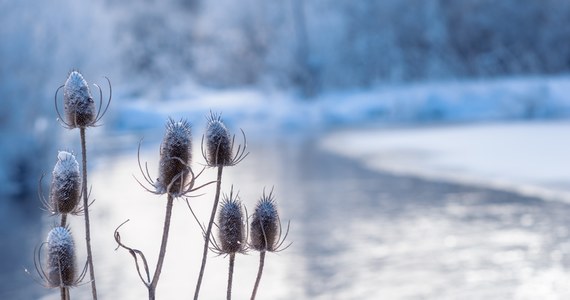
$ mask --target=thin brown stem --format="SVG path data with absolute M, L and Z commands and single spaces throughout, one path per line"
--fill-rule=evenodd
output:
M 251 299 L 252 300 L 254 300 L 255 299 L 258 288 L 262 275 L 264 264 L 265 255 L 266 251 L 264 250 L 263 249 L 260 253 L 260 259 L 258 272 L 256 280 L 252 294 Z
M 63 287 L 60 287 L 60 290 L 61 300 L 66 300 L 68 299 L 67 294 L 67 288 Z
M 227 300 L 231 300 L 231 294 L 232 286 L 233 274 L 235 258 L 235 253 L 230 253 L 229 258 L 229 267 L 228 276 L 227 295 Z
M 152 281 L 148 287 L 149 293 L 149 300 L 155 300 L 155 295 L 156 289 L 161 272 L 166 252 L 166 248 L 168 239 L 170 224 L 172 213 L 173 203 L 174 197 L 170 194 L 168 194 L 168 198 L 167 202 L 165 219 L 164 223 L 162 239 L 159 255 L 156 268 L 153 277 Z
M 89 269 L 90 279 L 92 292 L 92 296 L 93 300 L 97 300 L 97 292 L 96 288 L 95 275 L 92 252 L 91 248 L 90 231 L 89 208 L 88 196 L 87 185 L 87 161 L 86 154 L 87 156 L 86 147 L 85 128 L 81 127 L 80 130 L 81 143 L 82 151 L 82 174 L 83 178 L 82 183 L 84 212 L 85 226 L 86 245 L 87 251 L 87 258 Z
M 223 166 L 218 166 L 217 182 L 216 189 L 215 198 L 210 218 L 207 229 L 205 235 L 205 240 L 202 260 L 201 267 L 196 287 L 194 296 L 194 300 L 198 299 L 200 288 L 202 281 L 205 269 L 210 240 L 210 236 L 215 217 L 220 196 L 221 184 Z
M 66 225 L 67 215 L 67 213 L 63 213 L 61 216 L 60 226 L 63 227 L 67 226 Z

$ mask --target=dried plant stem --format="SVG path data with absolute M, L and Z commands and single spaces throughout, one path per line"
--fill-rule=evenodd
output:
M 65 213 L 64 212 L 61 216 L 60 226 L 63 227 L 65 227 L 66 226 L 67 214 Z
M 233 278 L 233 274 L 235 258 L 235 253 L 230 253 L 229 258 L 229 267 L 228 276 L 227 295 L 227 300 L 230 300 L 231 298 L 232 282 Z
M 265 255 L 266 251 L 265 250 L 261 250 L 263 251 L 260 251 L 260 259 L 258 272 L 256 280 L 252 294 L 251 299 L 252 300 L 254 300 L 255 299 L 258 288 L 262 275 L 264 264 Z
M 208 225 L 205 235 L 205 239 L 201 267 L 196 287 L 194 296 L 194 300 L 198 300 L 199 292 L 205 269 L 210 239 L 210 235 L 211 233 L 220 196 L 221 184 L 223 166 L 219 165 L 218 168 L 217 181 L 215 197 L 210 219 Z
M 152 281 L 148 287 L 149 293 L 149 300 L 155 300 L 155 295 L 156 289 L 161 272 L 166 252 L 166 249 L 168 238 L 171 218 L 172 214 L 172 210 L 174 197 L 169 193 L 167 202 L 165 219 L 164 223 L 162 239 L 159 255 L 156 268 L 153 277 Z
M 97 294 L 95 278 L 95 274 L 92 254 L 90 236 L 89 204 L 88 202 L 87 181 L 87 168 L 85 128 L 81 126 L 80 131 L 81 144 L 82 152 L 82 174 L 83 178 L 82 183 L 82 188 L 84 211 L 85 227 L 85 231 L 87 254 L 87 258 L 89 269 L 90 279 L 92 291 L 92 296 L 93 300 L 97 300 Z
M 61 300 L 67 300 L 68 298 L 68 289 L 66 287 L 62 287 L 60 288 L 61 296 Z

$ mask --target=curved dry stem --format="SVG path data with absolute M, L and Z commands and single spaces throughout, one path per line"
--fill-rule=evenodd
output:
M 105 107 L 102 112 L 101 110 L 103 106 L 103 95 L 102 90 L 100 86 L 96 84 L 94 84 L 98 89 L 100 98 L 99 101 L 99 106 L 98 111 L 94 119 L 88 126 L 93 127 L 101 126 L 98 123 L 104 116 L 108 110 L 109 107 L 112 100 L 112 86 L 109 78 L 105 76 L 103 77 L 108 81 L 109 91 L 109 97 L 106 102 Z
M 136 269 L 140 279 L 147 288 L 150 288 L 151 279 L 150 278 L 150 273 L 147 260 L 142 251 L 127 246 L 121 242 L 121 238 L 120 234 L 118 230 L 125 224 L 131 220 L 127 220 L 122 223 L 116 228 L 114 232 L 114 236 L 115 240 L 118 244 L 116 250 L 120 247 L 128 251 L 133 258 L 135 262 Z M 146 277 L 146 281 L 143 277 L 139 263 L 139 256 L 142 262 Z
M 67 129 L 72 129 L 75 127 L 70 124 L 68 124 L 62 116 L 58 106 L 58 101 L 57 96 L 58 98 L 58 93 L 64 86 L 65 85 L 60 85 L 62 86 L 59 86 L 55 93 L 54 100 L 54 104 L 58 117 L 57 121 L 58 120 L 62 126 L 63 127 Z

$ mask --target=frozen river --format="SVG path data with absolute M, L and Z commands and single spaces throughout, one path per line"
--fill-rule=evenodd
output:
M 386 174 L 367 170 L 354 161 L 323 152 L 312 138 L 284 138 L 262 143 L 253 140 L 249 148 L 252 154 L 241 164 L 224 172 L 223 191 L 228 192 L 231 184 L 238 190 L 250 214 L 262 190 L 274 186 L 282 221 L 291 220 L 290 248 L 280 254 L 269 254 L 257 299 L 570 299 L 570 206 L 564 203 L 543 201 L 510 193 Z M 101 299 L 145 299 L 146 290 L 138 278 L 131 257 L 122 250 L 115 251 L 113 229 L 127 219 L 132 220 L 121 229 L 124 243 L 144 251 L 154 270 L 164 212 L 165 198 L 149 194 L 139 187 L 132 175 L 138 176 L 136 149 L 129 147 L 94 159 L 89 181 L 93 187 L 92 226 L 96 271 Z M 40 242 L 55 221 L 44 217 L 38 222 L 26 221 L 42 214 L 20 212 L 12 216 L 14 225 L 4 223 L 3 227 L 12 226 L 15 230 L 2 230 L 3 237 L 0 299 L 58 299 L 58 292 L 43 290 L 21 271 L 30 261 L 35 241 Z M 163 273 L 156 292 L 159 299 L 188 299 L 192 296 L 201 257 L 200 233 L 185 204 L 178 200 L 174 205 L 171 233 Z M 225 294 L 227 258 L 210 255 L 201 295 L 203 299 L 222 299 Z M 234 276 L 234 299 L 248 299 L 255 278 L 258 258 L 256 253 L 236 257 L 236 272 Z M 206 195 L 190 200 L 200 219 L 205 222 L 212 202 L 213 189 L 205 188 Z M 146 139 L 141 158 L 147 162 L 154 176 L 158 159 L 158 140 Z M 74 217 L 72 226 L 79 249 L 83 254 L 82 219 Z M 71 290 L 72 299 L 87 299 L 89 285 Z M 206 170 L 203 183 L 214 177 L 214 170 Z M 199 147 L 195 147 L 197 163 Z

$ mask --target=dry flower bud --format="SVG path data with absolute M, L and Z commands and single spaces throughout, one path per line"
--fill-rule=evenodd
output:
M 164 193 L 183 194 L 191 178 L 190 169 L 191 157 L 192 153 L 191 146 L 191 127 L 187 121 L 183 120 L 176 122 L 169 118 L 166 127 L 166 131 L 161 145 L 159 167 L 159 177 L 156 186 L 157 192 Z
M 47 269 L 48 283 L 50 287 L 68 287 L 73 286 L 77 283 L 76 276 L 76 269 L 75 246 L 69 229 L 64 227 L 54 227 L 49 233 L 47 239 L 47 248 L 48 254 Z
M 90 126 L 95 122 L 96 116 L 96 111 L 94 102 L 87 83 L 81 74 L 77 71 L 72 71 L 69 75 L 64 86 L 64 108 L 67 124 L 73 128 L 78 127 L 82 128 Z

